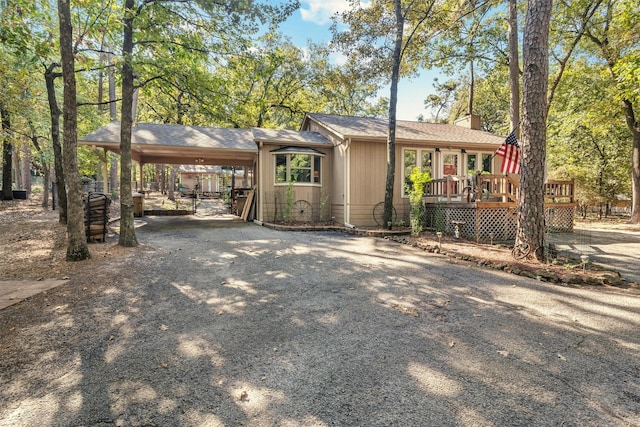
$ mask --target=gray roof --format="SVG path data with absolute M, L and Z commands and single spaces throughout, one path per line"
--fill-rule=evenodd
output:
M 331 145 L 330 141 L 317 132 L 303 131 L 283 130 L 256 128 L 252 128 L 253 135 L 256 141 L 293 144 L 314 144 Z
M 163 124 L 139 123 L 133 127 L 132 138 L 132 144 L 139 145 L 155 145 L 202 148 L 216 148 L 220 149 L 258 151 L 250 129 L 235 129 Z M 80 139 L 81 141 L 101 143 L 108 142 L 120 144 L 120 122 L 112 122 Z
M 448 124 L 440 124 L 397 120 L 396 139 L 449 143 L 473 143 L 502 144 L 504 138 L 485 131 L 471 129 L 460 126 Z M 388 133 L 388 119 L 345 116 L 326 114 L 306 114 L 308 118 L 331 130 L 343 139 L 350 138 L 386 138 Z

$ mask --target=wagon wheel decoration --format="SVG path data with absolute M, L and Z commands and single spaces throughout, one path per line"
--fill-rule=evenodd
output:
M 375 221 L 378 226 L 385 226 L 383 218 L 384 216 L 384 202 L 380 202 L 374 206 L 373 211 L 373 216 Z M 397 217 L 397 213 L 395 207 L 392 206 L 392 223 L 396 223 Z
M 296 221 L 305 222 L 311 222 L 312 218 L 312 206 L 308 201 L 304 200 L 298 200 L 293 203 L 292 208 L 291 217 L 292 215 L 292 220 Z
M 512 250 L 512 256 L 517 260 L 522 260 L 528 257 L 531 252 L 531 247 L 528 243 L 524 242 L 515 245 L 514 246 Z

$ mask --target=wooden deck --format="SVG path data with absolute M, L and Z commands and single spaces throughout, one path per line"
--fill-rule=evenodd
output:
M 475 202 L 498 203 L 517 203 L 519 195 L 519 175 L 485 175 L 481 174 L 472 176 L 448 176 L 442 179 L 435 179 L 428 183 L 427 192 L 425 199 L 426 203 L 449 202 L 464 202 L 468 203 Z M 574 203 L 574 181 L 565 181 L 554 180 L 545 182 L 544 194 L 546 203 Z
M 427 195 L 424 199 L 426 211 L 425 225 L 429 228 L 481 242 L 515 240 L 517 217 L 517 203 L 519 195 L 519 175 L 476 175 L 471 177 L 465 176 L 450 176 L 432 181 L 428 184 Z M 572 232 L 575 205 L 574 196 L 574 181 L 556 181 L 545 182 L 545 222 L 548 232 Z

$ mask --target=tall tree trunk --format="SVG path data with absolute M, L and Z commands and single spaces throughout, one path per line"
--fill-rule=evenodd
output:
M 101 53 L 99 57 L 100 65 L 98 79 L 98 112 L 101 113 L 104 111 L 104 71 L 107 66 L 108 68 L 109 59 L 109 55 L 105 53 Z M 102 190 L 105 194 L 109 194 L 110 186 L 110 174 L 109 168 L 110 166 L 108 157 L 108 152 L 105 148 L 103 151 L 103 155 L 97 155 L 103 164 L 101 165 L 103 186 Z M 104 52 L 105 48 L 103 39 L 100 50 Z
M 517 0 L 508 0 L 509 45 L 509 74 L 510 96 L 510 114 L 511 130 L 515 130 L 517 139 L 521 136 L 517 127 L 520 122 L 520 90 L 519 79 L 520 75 L 519 62 L 518 33 L 517 22 Z
M 28 144 L 24 144 L 22 147 L 21 168 L 22 176 L 22 188 L 26 190 L 30 194 L 32 189 L 31 170 L 31 153 L 30 148 Z
M 45 76 L 51 120 L 51 135 L 54 154 L 54 166 L 56 185 L 57 204 L 59 211 L 59 223 L 67 224 L 67 198 L 62 156 L 62 145 L 60 139 L 60 120 L 61 112 L 58 106 L 54 82 L 56 77 L 61 77 L 62 73 L 57 73 L 53 71 L 60 64 L 52 63 L 45 69 Z
M 5 200 L 13 200 L 12 185 L 13 182 L 12 177 L 13 164 L 12 166 L 13 154 L 13 145 L 11 140 L 11 136 L 9 132 L 11 127 L 9 110 L 2 104 L 0 104 L 1 125 L 4 137 L 3 138 L 3 155 L 2 176 L 3 198 Z
M 135 234 L 132 189 L 131 187 L 132 169 L 131 144 L 133 117 L 132 111 L 134 94 L 134 74 L 132 62 L 133 48 L 134 0 L 125 0 L 125 9 L 123 39 L 122 89 L 121 131 L 120 142 L 121 161 L 120 170 L 120 191 L 121 211 L 119 245 L 127 247 L 136 246 L 138 242 Z
M 469 64 L 470 81 L 468 101 L 468 113 L 467 113 L 469 116 L 473 114 L 474 95 L 475 87 L 475 83 L 474 64 L 472 59 Z
M 14 146 L 12 159 L 13 171 L 13 179 L 16 189 L 24 189 L 23 175 L 22 170 L 23 158 L 20 147 L 19 145 L 16 150 Z
M 51 172 L 48 163 L 43 162 L 43 197 L 42 201 L 41 206 L 46 209 L 49 207 L 49 188 L 51 180 Z
M 625 121 L 632 137 L 632 157 L 631 161 L 632 171 L 632 213 L 630 222 L 634 224 L 640 224 L 640 122 L 635 116 L 635 112 L 633 100 L 623 93 L 618 95 L 621 99 L 623 112 L 625 117 Z M 587 28 L 585 31 L 591 41 L 600 49 L 610 71 L 616 81 L 619 77 L 616 71 L 616 66 L 622 58 L 624 50 L 612 43 L 617 37 L 616 33 L 609 33 L 615 26 L 612 22 L 614 15 L 613 8 L 616 2 L 605 2 L 605 12 L 602 16 L 604 19 L 598 21 L 597 25 L 601 25 L 603 33 L 600 37 L 596 36 L 597 32 L 594 32 Z M 597 2 L 589 14 L 589 17 L 593 15 L 601 2 Z
M 88 248 L 84 225 L 84 212 L 82 200 L 82 186 L 78 167 L 77 148 L 77 104 L 73 44 L 73 37 L 70 7 L 70 0 L 58 0 L 58 9 L 60 33 L 60 46 L 64 92 L 63 130 L 64 136 L 64 168 L 67 186 L 67 232 L 68 242 L 66 256 L 66 261 L 78 261 L 90 258 L 90 253 Z
M 623 100 L 623 105 L 627 126 L 632 135 L 632 213 L 630 222 L 633 224 L 640 224 L 640 121 L 636 119 L 633 104 L 628 99 Z
M 99 56 L 98 84 L 97 91 L 98 89 L 97 98 L 97 107 L 98 113 L 102 113 L 104 108 L 103 102 L 104 96 L 104 69 L 107 56 L 105 53 L 100 53 Z M 100 48 L 101 52 L 104 52 L 104 45 L 102 41 Z
M 115 77 L 114 72 L 114 64 L 113 59 L 111 54 L 108 54 L 109 67 L 108 70 L 109 92 L 109 105 L 110 117 L 111 121 L 117 120 L 116 97 Z
M 31 141 L 37 152 L 42 168 L 44 176 L 43 189 L 43 193 L 42 208 L 48 208 L 49 204 L 49 189 L 51 174 L 50 165 L 45 156 L 39 144 L 38 139 L 37 133 L 34 125 L 32 121 L 29 121 L 28 123 L 30 131 L 30 137 Z
M 109 105 L 110 121 L 117 121 L 116 98 L 116 94 L 114 70 L 112 55 L 108 53 L 107 58 L 109 66 L 108 69 L 108 83 Z M 111 161 L 108 191 L 109 190 L 110 192 L 118 188 L 118 160 L 116 156 L 112 154 Z
M 544 258 L 545 236 L 544 187 L 544 175 L 546 156 L 546 110 L 548 79 L 548 44 L 549 24 L 552 0 L 530 0 L 527 11 L 523 42 L 523 107 L 521 172 L 516 245 L 528 244 L 534 257 L 541 262 Z
M 386 177 L 383 222 L 383 227 L 390 229 L 392 224 L 393 214 L 393 198 L 395 174 L 395 155 L 396 127 L 398 83 L 400 76 L 400 68 L 402 57 L 402 49 L 404 30 L 404 18 L 402 14 L 401 4 L 401 0 L 394 0 L 394 7 L 396 22 L 396 31 L 393 57 L 392 74 L 390 90 L 389 113 L 388 135 L 387 142 L 387 173 Z

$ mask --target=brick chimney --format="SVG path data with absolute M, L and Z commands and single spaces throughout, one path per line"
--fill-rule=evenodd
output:
M 481 128 L 481 119 L 479 115 L 475 115 L 471 115 L 463 116 L 454 121 L 455 125 L 471 129 L 480 130 Z

